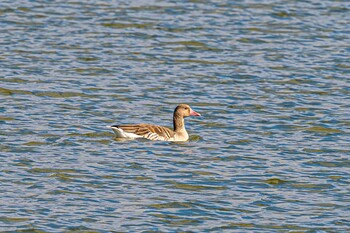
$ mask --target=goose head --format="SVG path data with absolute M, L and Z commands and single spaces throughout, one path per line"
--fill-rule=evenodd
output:
M 175 108 L 174 115 L 183 117 L 183 118 L 191 116 L 201 116 L 201 115 L 193 110 L 192 110 L 190 106 L 186 104 L 181 104 L 179 105 Z

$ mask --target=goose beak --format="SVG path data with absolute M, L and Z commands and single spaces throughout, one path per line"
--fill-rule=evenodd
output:
M 191 109 L 190 110 L 190 116 L 200 116 L 202 115 L 198 113 Z

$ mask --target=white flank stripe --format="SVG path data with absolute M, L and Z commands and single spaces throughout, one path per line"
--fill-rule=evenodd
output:
M 114 132 L 117 138 L 127 138 L 131 139 L 138 138 L 142 137 L 142 136 L 132 133 L 130 133 L 126 132 L 119 128 L 115 127 L 110 127 Z

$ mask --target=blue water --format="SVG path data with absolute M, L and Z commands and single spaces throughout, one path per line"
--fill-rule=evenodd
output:
M 0 2 L 0 232 L 346 232 L 350 231 L 350 80 L 350 3 L 346 1 L 267 1 L 54 1 L 5 1 Z M 185 118 L 190 140 L 184 143 L 155 142 L 142 140 L 118 141 L 106 126 L 114 124 L 151 123 L 172 127 L 172 110 L 181 102 L 189 105 L 203 117 Z

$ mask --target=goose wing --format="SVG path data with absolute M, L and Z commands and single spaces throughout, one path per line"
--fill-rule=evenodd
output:
M 124 125 L 112 126 L 123 130 L 124 131 L 128 133 L 132 133 L 150 140 L 158 140 L 167 141 L 174 137 L 175 132 L 169 128 L 155 125 L 147 124 L 126 124 L 128 125 Z

